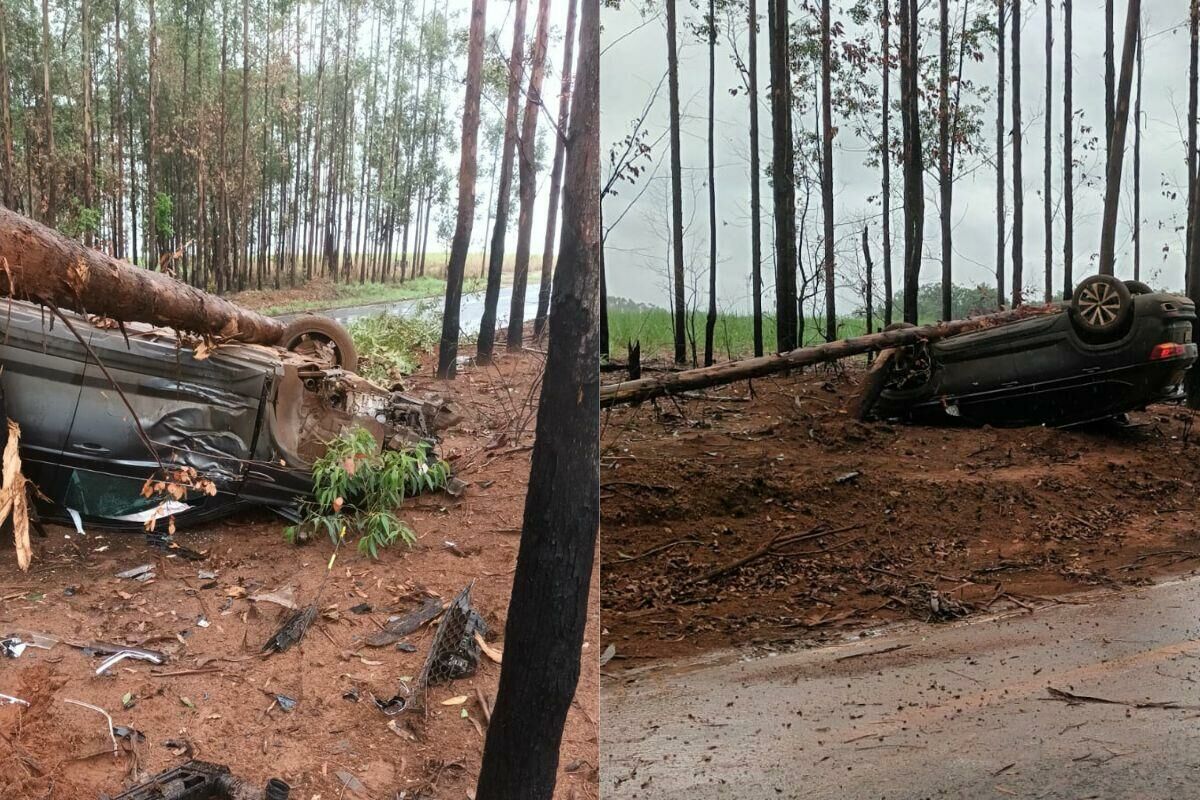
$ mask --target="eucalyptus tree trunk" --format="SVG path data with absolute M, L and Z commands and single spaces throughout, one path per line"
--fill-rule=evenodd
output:
M 716 8 L 715 0 L 709 0 L 707 33 L 709 38 L 708 47 L 709 59 L 707 151 L 709 214 L 709 301 L 705 327 L 704 362 L 706 366 L 713 364 L 713 350 L 717 311 L 716 301 L 717 273 L 717 208 L 715 178 L 715 49 L 717 36 L 715 12 Z
M 1141 22 L 1139 18 L 1137 38 L 1136 75 L 1136 97 L 1134 113 L 1133 193 L 1133 230 L 1132 234 L 1133 256 L 1133 280 L 1141 281 L 1141 118 L 1143 71 L 1143 43 Z
M 996 182 L 996 285 L 997 289 L 996 300 L 998 307 L 1003 307 L 1005 303 L 1005 221 L 1006 217 L 1005 204 L 1005 158 L 1004 154 L 1006 133 L 1005 118 L 1006 62 L 1005 31 L 1005 0 L 997 0 L 997 64 L 997 105 Z
M 903 115 L 904 147 L 905 245 L 904 268 L 904 320 L 915 325 L 918 320 L 918 292 L 924 230 L 923 152 L 921 142 L 918 83 L 919 53 L 918 0 L 902 0 L 901 24 L 901 104 Z
M 950 166 L 951 145 L 950 140 L 949 65 L 949 0 L 939 0 L 939 69 L 938 148 L 940 208 L 941 288 L 941 319 L 952 319 L 952 242 L 951 219 L 952 189 Z
M 1135 54 L 1138 48 L 1138 31 L 1140 23 L 1141 0 L 1129 0 L 1113 124 L 1113 131 L 1108 155 L 1099 262 L 1099 273 L 1105 275 L 1115 275 L 1115 249 L 1116 227 L 1124 153 L 1129 112 L 1129 105 L 1133 75 Z
M 1043 302 L 1048 303 L 1053 300 L 1053 218 L 1052 195 L 1052 117 L 1050 113 L 1052 106 L 1052 86 L 1053 70 L 1052 66 L 1053 42 L 1053 3 L 1045 2 L 1045 84 L 1044 159 L 1043 192 L 1044 218 L 1044 291 Z
M 676 364 L 685 364 L 687 356 L 686 310 L 682 196 L 682 180 L 677 39 L 676 0 L 665 0 L 666 17 L 669 109 L 669 125 L 672 209 L 671 234 L 673 266 L 674 360 Z
M 541 102 L 541 91 L 548 38 L 550 0 L 540 0 L 535 34 L 530 77 L 519 145 L 519 207 L 517 241 L 509 318 L 507 329 L 507 349 L 512 352 L 521 350 L 523 345 L 524 312 L 531 245 L 532 219 L 536 188 L 536 164 L 535 155 L 537 124 Z
M 759 99 L 757 73 L 757 30 L 758 24 L 756 0 L 748 0 L 748 89 L 749 111 L 750 182 L 752 308 L 753 341 L 754 353 L 758 357 L 764 353 L 762 306 L 762 287 L 761 202 L 760 189 L 761 171 L 759 147 L 759 131 L 758 108 Z
M 478 363 L 487 364 L 491 362 L 494 347 L 497 309 L 505 252 L 505 242 L 510 202 L 513 163 L 517 142 L 517 115 L 520 91 L 523 80 L 524 50 L 524 34 L 527 0 L 516 0 L 513 42 L 508 68 L 508 88 L 503 149 L 501 159 L 496 211 L 489 257 L 484 309 L 477 340 L 476 359 Z
M 772 160 L 775 243 L 777 353 L 792 350 L 797 346 L 797 314 L 796 271 L 797 264 L 795 206 L 794 155 L 792 133 L 792 100 L 789 46 L 788 0 L 768 0 L 768 24 L 770 48 L 772 128 L 773 156 Z M 683 362 L 677 341 L 677 362 Z
M 1023 303 L 1023 221 L 1024 202 L 1022 160 L 1022 148 L 1023 138 L 1022 123 L 1020 42 L 1021 6 L 1020 0 L 1013 0 L 1011 20 L 1012 74 L 1012 119 L 1013 175 L 1012 302 L 1014 308 Z
M 882 41 L 883 67 L 881 145 L 880 150 L 882 181 L 881 191 L 882 199 L 882 221 L 883 253 L 882 258 L 884 285 L 884 326 L 891 325 L 893 321 L 893 286 L 891 248 L 892 244 L 891 229 L 891 185 L 890 170 L 891 164 L 890 109 L 890 79 L 891 49 L 890 40 L 891 14 L 889 0 L 882 0 Z
M 555 258 L 554 246 L 564 158 L 572 92 L 572 71 L 578 0 L 568 0 L 566 31 L 564 36 L 562 70 L 560 89 L 557 128 L 555 132 L 555 154 L 551 169 L 546 231 L 542 257 L 539 301 L 534 324 L 534 335 L 540 336 L 544 328 L 550 304 Z
M 833 178 L 833 149 L 834 128 L 832 122 L 830 0 L 822 0 L 821 13 L 821 99 L 822 133 L 821 183 L 824 247 L 825 315 L 825 337 L 828 342 L 837 339 L 837 324 L 835 294 L 835 244 Z
M 10 108 L 8 61 L 5 5 L 0 2 L 0 135 L 2 139 L 0 143 L 0 179 L 2 190 L 0 197 L 5 205 L 11 209 L 16 207 L 13 159 L 13 132 Z M 119 42 L 119 21 L 117 37 Z
M 438 378 L 453 379 L 456 374 L 462 287 L 475 209 L 475 187 L 483 53 L 485 34 L 486 0 L 472 0 L 469 35 L 458 188 L 457 220 L 446 272 L 446 294 L 437 372 Z
M 1063 299 L 1069 298 L 1073 291 L 1073 258 L 1074 216 L 1073 212 L 1074 192 L 1073 180 L 1074 160 L 1073 150 L 1074 114 L 1072 91 L 1073 85 L 1073 17 L 1072 0 L 1063 0 L 1064 28 L 1064 93 L 1063 112 L 1064 140 L 1063 163 L 1063 194 L 1064 228 L 1063 256 L 1064 270 Z

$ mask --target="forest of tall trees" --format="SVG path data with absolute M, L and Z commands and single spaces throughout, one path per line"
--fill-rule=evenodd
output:
M 218 292 L 297 285 L 315 277 L 347 282 L 400 281 L 423 274 L 450 243 L 456 220 L 456 150 L 468 40 L 466 10 L 443 0 L 6 0 L 0 8 L 0 199 L 8 206 L 116 256 Z M 496 173 L 488 143 L 505 136 L 506 121 L 497 101 L 509 93 L 511 72 L 500 50 L 501 31 L 511 31 L 510 14 L 494 13 L 483 54 L 481 188 Z M 545 162 L 545 134 L 529 145 L 526 192 L 532 192 L 532 172 Z M 480 191 L 475 212 L 490 230 L 497 196 Z M 558 75 L 562 63 L 549 57 L 542 73 Z M 549 24 L 540 34 L 543 53 L 551 38 Z
M 662 64 L 670 100 L 653 113 L 664 119 L 662 136 L 639 134 L 659 146 L 628 156 L 627 136 L 610 152 L 609 175 L 633 184 L 662 181 L 660 223 L 669 245 L 642 259 L 661 259 L 672 312 L 675 362 L 712 362 L 714 330 L 723 314 L 753 317 L 753 353 L 761 353 L 764 319 L 773 322 L 779 352 L 807 341 L 845 337 L 847 319 L 867 316 L 867 331 L 893 322 L 893 301 L 907 323 L 936 313 L 946 320 L 958 313 L 956 282 L 973 286 L 981 269 L 994 274 L 989 304 L 1004 307 L 1067 297 L 1076 279 L 1097 271 L 1145 281 L 1144 230 L 1176 231 L 1162 256 L 1192 273 L 1191 246 L 1197 178 L 1197 59 L 1200 0 L 1181 0 L 1144 7 L 1140 0 L 1094 0 L 1087 10 L 1105 42 L 1084 60 L 1074 50 L 1079 0 L 807 0 L 803 2 L 738 0 L 684 5 L 669 0 L 637 9 L 643 24 L 666 25 Z M 1155 123 L 1143 75 L 1148 39 L 1189 41 L 1186 114 L 1178 107 L 1178 143 L 1169 170 L 1158 175 L 1160 220 L 1146 220 L 1145 126 Z M 605 197 L 606 244 L 642 197 L 628 190 L 622 198 Z M 994 262 L 970 241 L 971 257 L 964 258 L 955 228 L 994 230 Z M 1103 121 L 1093 124 L 1074 91 L 1076 72 L 1098 76 L 1085 85 Z M 864 169 L 876 174 L 873 192 L 854 187 L 860 208 L 839 199 L 849 179 L 861 183 Z M 723 48 L 737 80 L 731 89 L 712 73 Z M 746 276 L 738 295 L 721 283 L 718 268 Z M 747 98 L 714 112 L 714 88 Z M 702 350 L 689 315 L 707 306 Z M 1096 241 L 1079 240 L 1080 193 L 1086 194 L 1085 223 Z M 921 304 L 923 274 L 940 301 L 935 310 Z M 681 51 L 692 49 L 687 87 L 681 87 Z M 1026 215 L 1028 193 L 1037 195 L 1039 224 Z M 618 252 L 643 254 L 649 249 L 623 238 Z M 768 69 L 758 74 L 758 47 L 765 40 Z M 636 131 L 652 128 L 648 110 L 634 122 Z M 971 182 L 969 212 L 956 188 Z M 610 293 L 624 296 L 609 274 L 605 281 Z M 621 82 L 620 64 L 604 74 Z M 728 227 L 751 228 L 744 240 Z M 680 144 L 690 139 L 697 143 L 689 155 Z M 980 189 L 995 201 L 979 205 Z M 1031 57 L 1034 75 L 1021 71 Z M 893 276 L 893 247 L 900 266 Z

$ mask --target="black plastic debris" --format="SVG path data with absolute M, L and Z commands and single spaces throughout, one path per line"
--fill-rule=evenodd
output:
M 441 614 L 443 609 L 443 602 L 437 598 L 429 598 L 420 606 L 407 614 L 389 619 L 383 629 L 375 632 L 364 640 L 365 644 L 372 647 L 382 647 L 390 645 L 400 640 L 414 632 Z
M 312 604 L 299 609 L 291 614 L 272 637 L 264 644 L 262 651 L 284 652 L 303 638 L 308 629 L 315 620 L 318 614 L 318 609 L 316 605 Z
M 100 795 L 101 800 L 243 800 L 247 798 L 267 798 L 271 800 L 287 800 L 291 789 L 287 783 L 277 778 L 269 779 L 264 790 L 232 775 L 227 766 L 193 760 L 153 776 L 145 782 L 111 798 L 107 795 Z
M 447 608 L 438 629 L 427 664 L 429 685 L 434 685 L 470 676 L 477 668 L 481 653 L 475 634 L 486 637 L 487 633 L 486 622 L 470 604 L 470 587 L 467 587 Z
M 409 653 L 416 652 L 417 648 L 415 645 L 409 642 L 398 642 L 395 646 L 396 651 L 407 652 Z
M 378 709 L 388 716 L 394 716 L 405 710 L 408 706 L 408 698 L 400 694 L 398 694 L 387 700 L 381 700 L 372 696 L 372 700 Z
M 370 613 L 373 609 L 369 603 L 364 602 L 354 606 L 349 609 L 350 612 L 360 615 Z

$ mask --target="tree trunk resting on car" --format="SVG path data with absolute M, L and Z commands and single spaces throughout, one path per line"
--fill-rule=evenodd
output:
M 79 312 L 109 317 L 124 322 L 140 322 L 238 341 L 274 345 L 284 336 L 285 324 L 194 288 L 163 273 L 143 269 L 88 248 L 73 239 L 10 210 L 0 206 L 0 296 L 52 304 Z
M 1016 309 L 965 319 L 887 331 L 800 348 L 780 354 L 764 356 L 602 386 L 600 394 L 601 407 L 640 402 L 657 397 L 746 380 L 812 364 L 832 361 L 855 355 L 914 344 L 919 341 L 932 341 L 963 333 L 1012 323 L 1035 316 L 1063 312 L 1063 305 L 1052 304 L 1043 306 L 1023 306 Z

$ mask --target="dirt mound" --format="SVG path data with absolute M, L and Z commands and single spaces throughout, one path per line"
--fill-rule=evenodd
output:
M 1175 407 L 1158 407 L 1133 415 L 1130 427 L 1107 424 L 1072 430 L 929 427 L 855 421 L 844 410 L 862 371 L 821 369 L 802 374 L 755 380 L 708 393 L 607 412 L 602 453 L 603 620 L 620 658 L 654 658 L 750 644 L 772 646 L 827 637 L 837 630 L 906 618 L 947 619 L 978 611 L 1043 602 L 1045 597 L 1088 587 L 1126 585 L 1200 564 L 1193 520 L 1200 469 L 1196 443 L 1188 441 L 1191 413 Z

